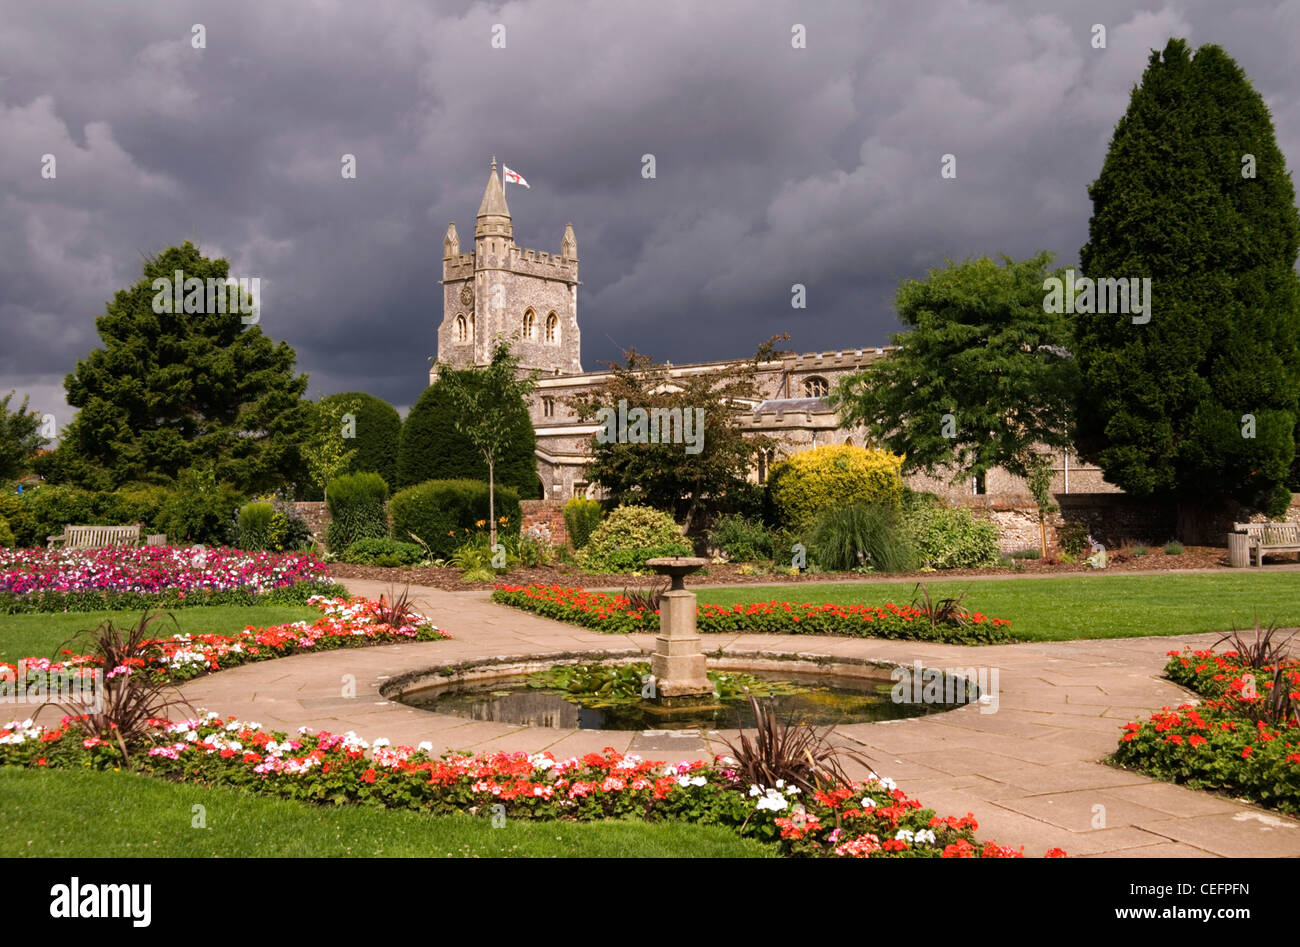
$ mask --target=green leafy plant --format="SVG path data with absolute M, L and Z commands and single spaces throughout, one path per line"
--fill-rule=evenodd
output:
M 358 540 L 387 537 L 389 532 L 385 503 L 388 497 L 388 486 L 377 473 L 364 472 L 341 476 L 329 481 L 326 502 L 331 520 L 326 532 L 326 545 L 334 554 L 345 550 Z
M 340 557 L 342 561 L 349 563 L 387 567 L 405 566 L 418 564 L 427 558 L 424 549 L 418 544 L 387 538 L 365 538 L 352 543 Z
M 976 519 L 970 510 L 943 506 L 917 506 L 904 514 L 906 534 L 916 549 L 917 558 L 936 569 L 975 568 L 995 564 L 1000 556 L 997 528 L 991 522 Z
M 1010 555 L 1012 559 L 1023 560 L 1039 560 L 1042 556 L 1040 550 L 1032 548 L 1026 548 L 1013 551 Z
M 1166 544 L 1164 548 L 1164 554 L 1172 556 L 1182 555 L 1185 551 L 1184 544 L 1175 540 Z
M 0 547 L 14 547 L 16 543 L 15 537 L 6 518 L 0 515 Z
M 614 573 L 644 571 L 646 559 L 669 556 L 689 556 L 694 552 L 679 527 L 668 514 L 644 506 L 620 506 L 610 512 L 593 532 L 588 542 L 579 553 L 579 562 L 588 571 Z
M 1070 521 L 1062 525 L 1057 531 L 1059 548 L 1075 560 L 1089 547 L 1088 539 L 1089 533 L 1087 524 L 1076 521 Z
M 775 559 L 775 542 L 771 533 L 763 523 L 735 514 L 721 517 L 707 536 L 709 545 L 724 552 L 730 562 L 749 562 Z
M 634 662 L 620 665 L 588 663 L 561 665 L 529 675 L 526 680 L 529 687 L 563 691 L 569 700 L 591 707 L 600 707 L 636 703 L 643 699 L 643 689 L 651 668 L 650 662 Z M 807 688 L 788 682 L 763 680 L 741 672 L 707 671 L 707 676 L 715 687 L 715 697 L 724 701 L 743 699 L 749 690 L 759 689 L 770 695 L 788 695 L 806 692 Z
M 603 516 L 603 510 L 599 502 L 583 497 L 574 497 L 565 503 L 562 511 L 570 542 L 575 550 L 580 550 L 588 543 L 591 534 L 598 526 Z
M 266 550 L 272 548 L 272 528 L 275 511 L 269 502 L 250 502 L 239 510 L 233 543 L 236 547 L 245 550 Z
M 855 503 L 825 510 L 814 521 L 808 545 L 810 555 L 822 569 L 841 571 L 867 569 L 882 572 L 905 572 L 914 566 L 914 554 L 896 508 L 892 505 Z

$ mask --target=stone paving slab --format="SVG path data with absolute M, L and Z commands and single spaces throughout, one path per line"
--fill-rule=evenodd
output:
M 971 647 L 924 642 L 776 635 L 704 635 L 704 649 L 734 656 L 812 654 L 911 667 L 914 661 L 944 669 L 999 669 L 997 712 L 981 714 L 978 705 L 924 717 L 840 727 L 835 739 L 868 755 L 876 769 L 943 815 L 975 813 L 983 836 L 1037 855 L 1057 845 L 1074 856 L 1159 857 L 1300 856 L 1300 822 L 1246 804 L 1172 785 L 1099 763 L 1117 744 L 1123 723 L 1188 699 L 1188 692 L 1160 677 L 1168 650 L 1210 646 L 1218 634 Z M 724 750 L 734 731 L 683 736 L 649 733 L 541 728 L 471 720 L 416 709 L 384 700 L 379 689 L 397 675 L 473 661 L 562 653 L 649 653 L 654 637 L 605 635 L 491 603 L 486 592 L 454 592 L 412 587 L 415 606 L 453 634 L 453 640 L 307 654 L 232 669 L 187 683 L 182 692 L 194 704 L 291 732 L 305 725 L 413 745 L 428 739 L 436 749 L 550 751 L 561 756 L 598 752 L 605 747 L 661 759 L 705 759 Z M 351 592 L 375 597 L 388 589 L 384 583 L 347 580 Z M 1107 829 L 1092 829 L 1092 805 L 1106 805 Z M 343 675 L 355 680 L 356 698 L 342 696 Z

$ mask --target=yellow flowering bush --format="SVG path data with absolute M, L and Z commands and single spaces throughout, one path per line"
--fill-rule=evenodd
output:
M 888 451 L 847 445 L 827 445 L 795 454 L 774 466 L 769 482 L 770 495 L 776 512 L 786 525 L 798 528 L 826 509 L 856 503 L 882 503 L 892 505 L 900 503 L 903 489 L 901 474 L 903 456 Z

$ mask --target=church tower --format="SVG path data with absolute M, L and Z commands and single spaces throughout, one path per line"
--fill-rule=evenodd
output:
M 565 227 L 559 254 L 518 247 L 514 242 L 512 219 L 493 157 L 491 171 L 476 218 L 473 253 L 462 253 L 454 221 L 445 234 L 443 263 L 444 313 L 438 332 L 438 360 L 459 367 L 488 364 L 496 337 L 507 340 L 523 368 L 540 370 L 543 375 L 581 374 L 580 341 L 577 319 L 578 262 L 576 241 L 571 224 Z

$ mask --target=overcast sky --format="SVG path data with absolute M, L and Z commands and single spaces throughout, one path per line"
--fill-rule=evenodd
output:
M 771 334 L 790 332 L 789 348 L 814 351 L 884 344 L 898 327 L 890 301 L 900 278 L 919 277 L 946 258 L 1053 251 L 1059 263 L 1076 262 L 1092 209 L 1086 193 L 1150 52 L 1174 36 L 1221 45 L 1243 67 L 1271 109 L 1279 144 L 1294 172 L 1300 153 L 1300 0 L 1192 0 L 1154 4 L 945 0 L 862 2 L 538 0 L 504 3 L 220 0 L 216 2 L 0 0 L 0 389 L 31 393 L 33 407 L 68 420 L 61 379 L 99 342 L 93 323 L 114 291 L 140 279 L 141 257 L 190 238 L 209 256 L 226 256 L 234 275 L 261 277 L 263 331 L 294 346 L 313 395 L 364 389 L 405 408 L 421 392 L 437 342 L 443 231 L 452 219 L 467 241 L 494 153 L 528 179 L 532 189 L 507 188 L 517 244 L 558 253 L 565 223 L 573 221 L 580 258 L 579 314 L 584 368 L 595 369 L 629 346 L 674 363 L 746 355 Z M 807 309 L 791 310 L 791 284 L 807 286 Z M 357 155 L 357 180 L 341 177 L 342 154 Z M 956 180 L 940 178 L 943 154 L 956 155 Z M 56 155 L 57 178 L 41 178 L 42 154 Z M 1106 49 L 1091 47 L 1093 23 L 1106 26 Z M 805 26 L 807 49 L 792 49 L 792 25 Z M 656 178 L 642 178 L 642 155 L 656 156 Z M 206 49 L 192 48 L 193 25 L 205 26 Z M 494 24 L 504 25 L 505 49 L 492 48 Z

